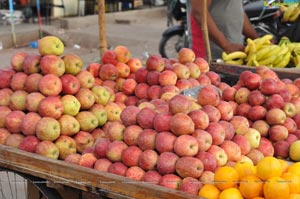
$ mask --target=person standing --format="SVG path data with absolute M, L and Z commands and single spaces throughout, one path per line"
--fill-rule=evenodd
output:
M 249 20 L 249 19 L 243 9 L 243 0 L 207 0 L 207 26 L 209 35 L 212 59 L 214 60 L 220 58 L 223 51 L 227 53 L 244 50 L 244 37 L 254 39 L 258 37 L 257 33 L 254 29 Z M 195 52 L 197 56 L 204 57 L 206 52 L 201 30 L 201 19 L 202 15 L 201 10 L 201 0 L 188 0 L 187 4 L 189 10 L 191 39 L 192 41 L 192 48 Z

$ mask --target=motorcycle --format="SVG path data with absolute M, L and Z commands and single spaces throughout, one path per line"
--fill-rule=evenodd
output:
M 265 5 L 263 0 L 244 0 L 243 3 L 245 12 L 249 18 L 251 23 L 260 36 L 268 34 L 272 34 L 274 39 L 275 43 L 279 41 L 282 36 L 287 36 L 292 41 L 296 42 L 300 41 L 299 34 L 292 34 L 299 28 L 300 30 L 300 25 L 296 24 L 288 23 L 282 23 L 280 14 L 279 5 L 272 5 L 276 0 L 271 0 L 267 2 L 267 5 Z M 182 14 L 181 23 L 177 25 L 172 26 L 168 28 L 162 33 L 162 37 L 159 44 L 159 52 L 163 58 L 164 57 L 169 58 L 177 56 L 179 50 L 184 47 L 190 47 L 188 27 L 187 21 L 185 1 L 179 0 L 179 4 L 182 8 Z M 298 25 L 298 27 L 294 26 Z
M 184 47 L 188 47 L 189 46 L 188 35 L 188 26 L 187 22 L 186 5 L 186 0 L 179 0 L 176 2 L 173 1 L 174 5 L 168 5 L 168 27 L 170 24 L 170 27 L 165 30 L 162 34 L 162 38 L 160 39 L 159 46 L 159 52 L 161 56 L 167 58 L 176 57 L 179 50 Z M 173 18 L 176 20 L 177 24 L 173 26 Z

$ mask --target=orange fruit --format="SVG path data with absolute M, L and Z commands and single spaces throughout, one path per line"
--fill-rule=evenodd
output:
M 229 188 L 222 191 L 219 196 L 219 199 L 243 199 L 243 197 L 237 188 L 232 188 L 234 187 L 230 188 Z
M 224 166 L 217 168 L 215 172 L 214 179 L 215 185 L 221 190 L 223 190 L 229 188 L 236 187 L 239 180 L 239 177 L 237 172 L 233 167 L 227 166 Z
M 287 171 L 299 176 L 300 176 L 300 162 L 296 162 L 296 163 L 291 164 L 289 167 Z
M 251 175 L 256 173 L 256 169 L 254 165 L 252 164 L 254 163 L 246 162 L 237 162 L 234 167 L 234 169 L 238 172 L 239 176 L 240 179 L 244 177 L 244 176 Z
M 287 172 L 287 171 L 289 167 L 289 165 L 287 161 L 283 159 L 278 159 L 280 162 L 282 166 L 282 171 L 283 173 Z
M 290 194 L 289 187 L 289 185 L 283 178 L 275 176 L 268 179 L 266 181 L 263 187 L 263 189 L 264 197 L 267 199 L 288 199 Z
M 214 185 L 210 184 L 207 184 L 203 185 L 201 189 L 199 191 L 198 195 L 205 198 L 210 199 L 218 199 L 220 192 L 220 190 Z
M 263 180 L 267 180 L 269 178 L 273 177 L 277 177 L 281 176 L 282 172 L 282 166 L 279 160 L 279 159 L 276 158 L 271 156 L 266 156 L 268 157 L 265 157 L 258 162 L 256 166 L 257 171 L 257 176 Z
M 294 174 L 290 172 L 285 172 L 287 173 L 283 173 L 281 177 L 289 184 L 290 193 L 300 193 L 300 177 L 298 175 L 294 175 Z
M 263 188 L 264 184 L 263 183 L 260 179 L 260 178 L 254 175 L 248 175 L 244 177 L 240 180 L 239 190 L 243 196 L 244 197 L 248 199 L 248 198 L 252 198 L 256 197 L 263 196 Z
M 253 197 L 255 198 L 250 198 L 253 199 L 264 199 L 264 197 Z
M 289 199 L 300 199 L 300 194 L 298 194 L 292 193 L 294 194 L 290 194 Z

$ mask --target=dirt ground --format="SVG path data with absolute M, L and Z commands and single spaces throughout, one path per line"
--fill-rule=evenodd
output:
M 167 27 L 167 11 L 165 6 L 113 13 L 107 13 L 105 16 L 106 23 L 105 25 L 108 48 L 113 48 L 118 45 L 124 45 L 128 47 L 131 52 L 131 57 L 145 58 L 145 54 L 158 54 L 158 46 L 161 35 Z M 75 53 L 81 57 L 85 66 L 92 62 L 99 62 L 100 58 L 99 37 L 98 15 L 88 15 L 90 16 L 78 17 L 71 17 L 52 20 L 51 25 L 42 24 L 43 36 L 48 34 L 57 36 L 61 38 L 65 44 L 65 53 Z M 39 28 L 38 24 L 30 23 L 32 24 L 19 24 L 15 26 L 17 45 L 22 47 L 15 47 L 8 41 L 12 38 L 11 27 L 12 26 L 0 24 L 0 40 L 4 45 L 2 50 L 0 50 L 0 68 L 9 67 L 10 65 L 10 59 L 15 52 L 24 51 L 31 53 L 38 53 L 38 50 L 29 46 L 29 41 L 37 41 L 39 37 Z

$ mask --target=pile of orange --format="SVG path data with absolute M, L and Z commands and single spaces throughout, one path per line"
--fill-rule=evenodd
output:
M 224 166 L 220 167 L 215 171 L 214 178 L 214 183 L 204 184 L 200 190 L 198 195 L 207 199 L 300 199 L 300 162 L 289 165 L 286 161 L 269 156 L 264 158 L 255 165 L 250 162 L 238 162 L 233 166 Z

